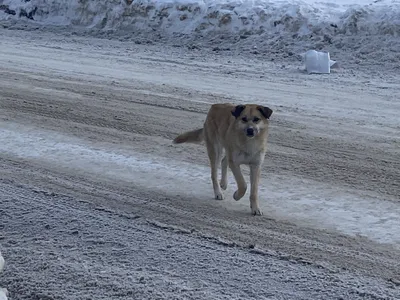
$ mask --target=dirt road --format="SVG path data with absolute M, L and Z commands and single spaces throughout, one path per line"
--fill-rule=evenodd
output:
M 257 59 L 213 54 L 205 52 L 86 38 L 59 36 L 46 33 L 3 30 L 0 48 L 0 143 L 1 250 L 8 266 L 0 278 L 0 286 L 6 286 L 14 299 L 194 299 L 400 299 L 400 167 L 399 78 L 394 75 L 373 78 L 348 70 L 339 70 L 328 76 L 307 76 L 296 66 L 267 63 Z M 256 102 L 270 106 L 274 111 L 271 121 L 270 141 L 260 192 L 263 217 L 251 217 L 247 195 L 237 203 L 232 198 L 235 187 L 231 173 L 225 201 L 214 201 L 205 148 L 197 145 L 171 145 L 171 139 L 180 132 L 201 127 L 210 104 L 220 102 Z

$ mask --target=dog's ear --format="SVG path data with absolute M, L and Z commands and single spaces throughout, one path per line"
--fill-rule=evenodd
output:
M 234 117 L 237 118 L 238 118 L 245 108 L 245 106 L 243 105 L 237 105 L 231 112 Z
M 269 119 L 273 112 L 271 108 L 263 106 L 259 106 L 258 109 L 261 113 L 266 119 Z

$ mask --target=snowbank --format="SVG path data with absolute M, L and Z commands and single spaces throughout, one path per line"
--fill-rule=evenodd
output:
M 136 1 L 128 0 L 101 0 L 97 1 L 83 0 L 3 0 L 0 9 L 0 19 L 12 19 L 25 18 L 42 24 L 61 25 L 73 25 L 102 30 L 160 31 L 166 34 L 198 34 L 205 35 L 210 33 L 259 34 L 265 32 L 284 32 L 299 36 L 303 36 L 318 32 L 322 29 L 329 29 L 329 33 L 356 34 L 362 32 L 368 34 L 388 34 L 397 35 L 400 28 L 400 1 L 353 1 L 349 5 L 344 1 L 330 1 L 333 3 L 323 3 L 311 0 L 305 1 L 272 1 L 252 0 L 248 1 L 200 0 L 163 0 L 159 1 L 149 0 Z
M 79 34 L 88 34 L 96 37 L 119 38 L 124 40 L 141 39 L 147 41 L 171 42 L 175 45 L 194 47 L 213 47 L 216 51 L 236 49 L 237 53 L 250 52 L 254 54 L 261 54 L 272 60 L 283 56 L 285 60 L 291 58 L 297 60 L 302 58 L 300 54 L 310 49 L 330 51 L 334 60 L 338 60 L 340 65 L 344 62 L 368 66 L 370 70 L 372 64 L 384 70 L 399 67 L 400 55 L 398 50 L 400 46 L 400 0 L 330 0 L 326 2 L 315 0 L 283 0 L 279 1 L 259 0 L 135 0 L 4 0 L 0 0 L 0 22 L 6 27 L 21 29 L 30 29 L 42 26 L 64 32 L 68 28 Z

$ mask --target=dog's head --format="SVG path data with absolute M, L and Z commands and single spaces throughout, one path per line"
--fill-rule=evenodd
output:
M 237 128 L 243 132 L 248 138 L 254 138 L 262 132 L 268 127 L 268 120 L 273 112 L 269 107 L 252 104 L 246 105 L 238 105 L 232 109 L 232 114 L 236 119 L 236 124 Z

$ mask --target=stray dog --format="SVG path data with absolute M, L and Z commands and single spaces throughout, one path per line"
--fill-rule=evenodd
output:
M 222 190 L 226 190 L 227 186 L 227 177 L 228 165 L 231 170 L 235 178 L 237 185 L 237 189 L 232 196 L 236 201 L 240 200 L 245 194 L 247 189 L 247 185 L 240 168 L 242 164 L 249 165 L 250 169 L 250 181 L 251 185 L 250 194 L 250 207 L 253 215 L 263 215 L 259 207 L 258 196 L 258 187 L 261 173 L 261 169 L 265 156 L 267 143 L 269 119 L 273 112 L 270 108 L 254 104 L 238 105 L 236 106 L 229 103 L 212 105 L 207 115 L 203 128 L 183 133 L 173 140 L 173 144 L 190 143 L 199 143 L 205 141 L 211 166 L 211 177 L 216 200 L 223 200 L 224 198 Z M 221 181 L 218 183 L 218 170 L 220 164 L 221 166 Z

